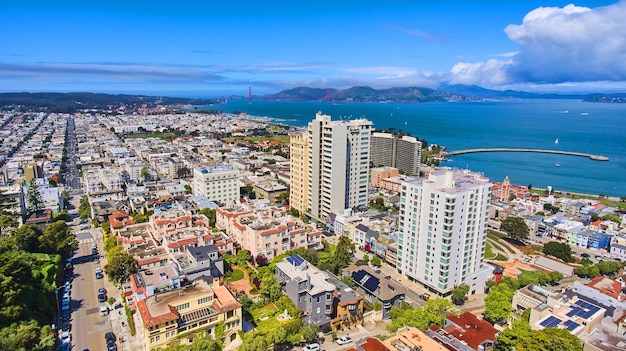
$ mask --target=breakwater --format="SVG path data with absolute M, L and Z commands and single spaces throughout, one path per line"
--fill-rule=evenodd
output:
M 609 161 L 609 158 L 605 156 L 586 153 L 575 152 L 558 150 L 542 149 L 514 148 L 476 148 L 474 149 L 468 149 L 453 151 L 444 152 L 442 155 L 446 157 L 457 155 L 473 153 L 492 152 L 520 152 L 543 153 L 558 154 L 576 156 L 585 157 L 589 158 L 593 160 L 602 161 Z

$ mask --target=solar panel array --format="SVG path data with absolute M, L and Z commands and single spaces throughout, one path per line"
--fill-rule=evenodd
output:
M 588 319 L 600 310 L 599 307 L 582 300 L 578 300 L 576 303 L 570 306 L 571 310 L 567 314 L 568 317 L 572 317 L 576 316 L 580 317 L 584 319 Z
M 287 261 L 293 265 L 295 267 L 297 267 L 306 261 L 301 257 L 302 256 L 296 254 L 289 257 L 287 257 Z
M 577 328 L 581 326 L 577 323 L 573 321 L 569 320 L 566 320 L 564 324 L 570 332 L 574 331 Z
M 558 318 L 553 316 L 550 316 L 540 323 L 540 325 L 546 328 L 555 327 L 561 323 L 563 321 L 562 320 Z
M 380 282 L 378 278 L 372 276 L 363 270 L 359 270 L 352 273 L 352 277 L 354 281 L 361 285 L 367 290 L 374 293 L 377 289 Z

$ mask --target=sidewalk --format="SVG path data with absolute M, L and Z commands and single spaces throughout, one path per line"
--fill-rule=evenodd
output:
M 145 350 L 145 346 L 143 340 L 143 331 L 139 320 L 138 313 L 133 314 L 134 323 L 136 332 L 135 336 L 131 336 L 127 318 L 124 308 L 114 309 L 114 306 L 119 303 L 126 306 L 125 301 L 122 301 L 122 290 L 109 281 L 107 275 L 104 278 L 104 285 L 107 291 L 107 296 L 116 298 L 115 304 L 109 306 L 110 310 L 109 315 L 109 320 L 112 331 L 117 336 L 117 342 L 118 350 L 123 351 L 134 351 Z M 102 257 L 100 262 L 103 268 L 107 263 L 107 259 L 104 254 L 103 241 L 103 235 L 100 230 L 95 241 L 97 244 Z

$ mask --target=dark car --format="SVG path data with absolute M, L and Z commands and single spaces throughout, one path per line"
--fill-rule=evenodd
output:
M 105 339 L 108 345 L 110 343 L 115 343 L 116 341 L 116 337 L 114 333 L 112 332 L 107 332 L 105 335 Z
M 99 295 L 100 293 L 105 294 L 107 293 L 106 289 L 103 287 L 99 288 L 98 291 Z
M 587 253 L 583 253 L 582 252 L 581 257 L 586 258 L 590 258 L 590 255 Z
M 114 343 L 107 343 L 107 351 L 117 351 L 118 349 L 117 350 L 117 345 Z
M 106 294 L 102 293 L 99 293 L 98 296 L 98 302 L 105 302 L 107 299 Z

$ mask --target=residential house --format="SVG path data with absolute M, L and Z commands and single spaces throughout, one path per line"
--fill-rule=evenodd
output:
M 443 327 L 432 324 L 427 331 L 427 335 L 451 350 L 464 351 L 484 351 L 493 350 L 497 338 L 498 332 L 490 323 L 480 319 L 470 312 L 465 312 L 457 316 L 451 314 L 445 318 Z
M 400 305 L 405 298 L 407 291 L 406 287 L 392 280 L 389 276 L 385 276 L 375 271 L 368 266 L 362 266 L 350 265 L 342 270 L 342 276 L 349 276 L 353 279 L 357 286 L 359 293 L 365 297 L 366 301 L 373 304 L 380 301 L 382 307 L 383 319 L 388 319 L 391 317 L 390 312 L 392 307 Z

